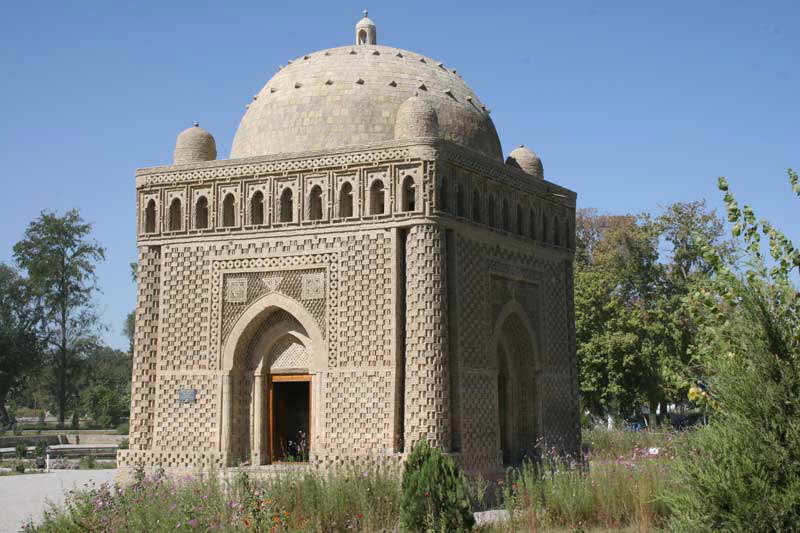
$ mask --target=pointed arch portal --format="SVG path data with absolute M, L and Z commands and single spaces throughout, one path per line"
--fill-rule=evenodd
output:
M 504 464 L 518 464 L 527 456 L 535 454 L 538 441 L 541 437 L 541 407 L 540 388 L 541 360 L 537 337 L 525 311 L 517 302 L 511 302 L 502 309 L 495 323 L 491 345 L 495 351 L 497 363 L 497 389 L 498 443 Z
M 228 465 L 248 464 L 256 465 L 287 461 L 298 462 L 308 461 L 317 431 L 318 422 L 314 408 L 319 382 L 315 378 L 319 371 L 327 367 L 327 353 L 319 326 L 301 303 L 281 294 L 271 293 L 254 302 L 235 323 L 223 347 L 223 414 L 221 446 L 228 458 Z

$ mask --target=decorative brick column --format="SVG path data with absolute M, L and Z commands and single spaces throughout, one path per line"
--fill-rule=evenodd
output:
M 405 351 L 406 355 L 404 429 L 405 451 L 409 451 L 418 440 L 425 439 L 433 446 L 448 451 L 450 446 L 449 391 L 446 284 L 445 239 L 444 231 L 432 224 L 413 226 L 409 231 L 406 246 L 406 328 Z
M 159 307 L 161 272 L 161 247 L 142 246 L 139 250 L 139 257 L 137 277 L 137 307 L 135 313 L 135 327 L 131 399 L 130 434 L 130 450 L 152 450 L 156 383 L 156 365 L 158 349 L 159 325 Z

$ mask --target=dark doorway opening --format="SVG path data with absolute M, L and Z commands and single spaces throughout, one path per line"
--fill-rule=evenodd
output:
M 507 388 L 508 386 L 507 379 L 503 374 L 499 374 L 497 383 L 498 387 L 497 393 L 498 401 L 498 407 L 500 438 L 500 444 L 504 465 L 509 465 L 511 458 L 510 441 L 509 443 L 508 410 L 509 406 L 507 396 L 508 392 Z
M 310 442 L 311 398 L 310 376 L 272 376 L 270 392 L 270 454 L 272 462 L 307 462 L 309 457 Z

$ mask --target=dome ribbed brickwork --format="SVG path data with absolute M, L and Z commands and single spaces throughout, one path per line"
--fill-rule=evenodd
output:
M 402 139 L 420 137 L 437 137 L 439 134 L 439 129 L 438 118 L 436 112 L 430 104 L 419 96 L 413 96 L 403 103 L 398 111 L 395 124 L 395 139 Z
M 215 160 L 217 155 L 215 139 L 209 132 L 196 123 L 193 127 L 188 128 L 180 133 L 177 138 L 174 153 L 174 164 L 183 164 L 195 162 Z
M 502 162 L 500 141 L 491 118 L 473 91 L 453 72 L 434 60 L 405 50 L 378 45 L 356 45 L 325 50 L 302 56 L 277 72 L 259 93 L 243 117 L 233 142 L 231 158 L 239 158 L 287 153 L 329 150 L 389 140 L 395 137 L 395 121 L 401 104 L 417 93 L 437 112 L 440 137 Z
M 543 168 L 541 160 L 537 154 L 525 146 L 520 146 L 511 152 L 506 160 L 506 164 L 520 169 L 524 172 L 533 176 L 539 179 L 544 179 Z

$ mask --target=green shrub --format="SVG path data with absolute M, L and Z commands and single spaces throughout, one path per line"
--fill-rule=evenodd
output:
M 15 454 L 18 459 L 23 459 L 27 457 L 27 445 L 23 443 L 20 443 L 16 445 L 15 450 Z
M 800 263 L 800 252 L 782 233 L 767 222 L 758 220 L 749 206 L 739 207 L 723 178 L 718 185 L 725 193 L 725 201 L 734 236 L 741 235 L 745 242 L 748 258 L 745 271 L 728 268 L 709 252 L 710 262 L 716 266 L 716 276 L 692 298 L 700 327 L 698 360 L 705 366 L 707 378 L 690 392 L 711 409 L 710 423 L 690 439 L 675 466 L 682 489 L 667 498 L 673 509 L 672 529 L 678 531 L 800 531 L 800 334 L 800 293 L 792 280 Z M 770 263 L 765 263 L 761 235 L 768 236 Z M 789 171 L 790 181 L 795 192 L 800 196 L 800 183 L 797 175 Z
M 406 460 L 402 480 L 402 494 L 400 516 L 403 528 L 412 531 L 462 531 L 471 529 L 475 522 L 469 500 L 467 485 L 463 476 L 451 458 L 445 456 L 437 449 L 430 447 L 426 441 L 420 441 L 413 449 Z
M 13 410 L 9 409 L 9 415 L 13 417 L 20 418 L 30 418 L 40 415 L 41 410 L 36 409 L 25 406 L 16 406 Z
M 96 469 L 96 461 L 94 456 L 85 456 L 80 458 L 79 467 L 81 469 Z
M 129 440 L 128 438 L 124 438 L 119 442 L 118 447 L 118 449 L 129 449 Z
M 118 435 L 128 435 L 129 433 L 129 421 L 125 421 L 117 426 L 116 430 Z
M 37 457 L 41 457 L 45 455 L 47 451 L 47 442 L 43 440 L 40 440 L 36 442 L 35 455 Z
M 79 416 L 77 410 L 73 412 L 71 420 L 71 428 L 75 430 L 80 429 L 80 425 Z
M 24 473 L 26 469 L 25 464 L 21 461 L 16 463 L 14 468 L 16 472 L 20 473 Z
M 778 354 L 779 346 L 796 333 L 788 330 L 768 315 L 755 316 L 751 313 L 763 313 L 765 302 L 757 289 L 741 287 L 738 292 L 742 300 L 741 315 L 725 330 L 733 345 L 714 361 L 713 402 L 717 408 L 708 426 L 698 431 L 682 452 L 676 468 L 687 490 L 671 497 L 675 517 L 672 529 L 686 531 L 800 531 L 800 388 L 800 354 Z

